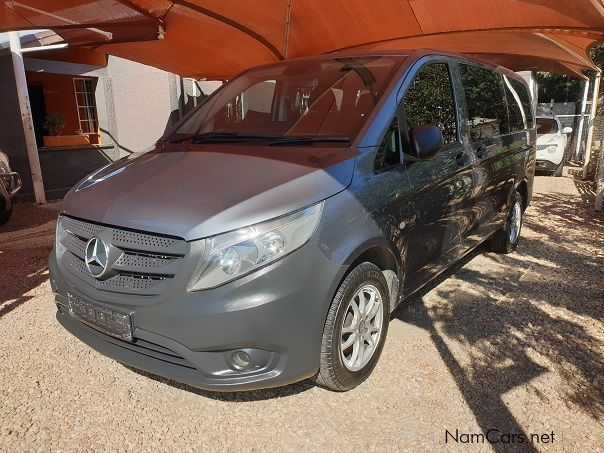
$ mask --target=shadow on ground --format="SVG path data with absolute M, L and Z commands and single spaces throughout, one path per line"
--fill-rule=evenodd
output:
M 13 206 L 13 214 L 8 223 L 4 225 L 0 225 L 0 235 L 11 232 L 27 229 L 33 229 L 52 221 L 56 220 L 58 207 L 55 202 L 49 206 L 51 207 L 44 207 L 31 203 L 15 203 Z
M 586 198 L 582 204 L 576 197 L 553 194 L 536 195 L 526 218 L 525 228 L 532 230 L 530 235 L 525 235 L 517 252 L 510 255 L 481 254 L 489 250 L 486 245 L 473 252 L 409 300 L 406 306 L 394 313 L 395 318 L 427 330 L 483 431 L 495 428 L 501 431 L 526 434 L 503 399 L 505 393 L 521 385 L 547 404 L 548 398 L 532 380 L 549 371 L 556 371 L 564 381 L 555 388 L 569 408 L 573 407 L 586 413 L 599 422 L 604 421 L 604 393 L 592 383 L 604 373 L 604 342 L 590 333 L 577 319 L 587 320 L 587 324 L 599 326 L 604 319 L 604 291 L 603 254 L 587 255 L 584 250 L 574 250 L 580 238 L 574 235 L 564 235 L 564 231 L 584 230 L 592 233 L 582 240 L 599 242 L 603 251 L 604 231 L 601 218 L 596 217 Z M 491 444 L 496 451 L 507 451 L 506 445 Z M 528 444 L 523 451 L 535 451 Z M 461 364 L 459 355 L 466 357 Z
M 54 228 L 58 205 L 52 204 L 46 207 L 41 207 L 31 203 L 16 203 L 14 207 L 13 215 L 9 223 L 0 227 L 0 319 L 32 298 L 28 293 L 48 279 L 47 262 L 54 238 Z
M 554 370 L 561 378 L 562 383 L 554 387 L 568 406 L 584 412 L 599 421 L 604 420 L 604 396 L 592 384 L 596 376 L 604 374 L 604 343 L 576 321 L 577 316 L 600 324 L 604 319 L 602 304 L 604 294 L 602 256 L 588 254 L 573 244 L 580 240 L 601 241 L 604 237 L 592 233 L 604 231 L 604 222 L 590 208 L 589 199 L 578 200 L 576 196 L 552 193 L 536 194 L 525 221 L 525 230 L 519 250 L 509 255 L 491 254 L 486 244 L 473 251 L 406 302 L 393 315 L 393 319 L 412 324 L 429 331 L 434 344 L 482 429 L 495 428 L 503 432 L 528 434 L 504 401 L 504 394 L 520 386 L 546 404 L 549 399 L 539 385 L 532 385 L 530 381 Z M 128 367 L 132 371 L 171 386 L 209 398 L 233 402 L 249 402 L 294 395 L 313 388 L 315 384 L 310 380 L 280 388 L 250 392 L 218 393 L 201 390 Z M 507 451 L 510 446 L 491 444 L 496 451 Z M 566 233 L 574 231 L 587 231 L 588 238 Z M 460 352 L 470 356 L 469 363 L 458 359 Z M 526 444 L 521 451 L 534 451 L 533 446 Z
M 601 326 L 604 316 L 602 305 L 604 298 L 604 217 L 593 212 L 593 193 L 579 181 L 575 181 L 580 196 L 554 192 L 537 194 L 527 214 L 522 242 L 516 253 L 506 256 L 491 254 L 485 245 L 471 253 L 414 296 L 392 315 L 394 319 L 417 326 L 427 331 L 481 428 L 520 433 L 524 432 L 524 426 L 509 409 L 505 399 L 508 391 L 521 387 L 546 403 L 549 391 L 556 391 L 569 407 L 582 411 L 601 423 L 604 419 L 604 396 L 593 384 L 595 378 L 604 374 L 604 343 L 591 332 L 590 326 Z M 30 205 L 24 205 L 18 208 L 13 223 L 0 229 L 0 318 L 30 299 L 27 294 L 47 278 L 46 262 L 52 243 L 54 212 Z M 251 392 L 219 393 L 209 392 L 131 368 L 125 367 L 136 373 L 182 390 L 209 398 L 233 402 L 251 402 L 295 395 L 313 388 L 315 384 L 310 380 L 284 387 Z M 552 371 L 561 377 L 561 382 L 548 388 L 530 383 Z M 492 444 L 493 449 L 503 452 L 505 445 Z
M 309 379 L 285 386 L 273 388 L 252 391 L 224 392 L 218 392 L 208 391 L 185 384 L 134 368 L 127 365 L 122 365 L 127 369 L 140 375 L 154 380 L 163 384 L 208 398 L 226 402 L 250 402 L 259 401 L 295 395 L 303 392 L 315 387 L 314 382 Z

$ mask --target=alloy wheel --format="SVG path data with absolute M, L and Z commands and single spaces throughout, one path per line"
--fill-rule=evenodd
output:
M 357 371 L 363 368 L 369 361 L 375 352 L 381 337 L 384 320 L 382 299 L 379 291 L 374 285 L 363 285 L 356 293 L 349 302 L 345 313 L 343 317 L 340 340 L 340 350 L 343 363 L 346 368 L 351 371 Z
M 509 237 L 510 243 L 515 244 L 518 238 L 521 226 L 522 218 L 522 208 L 519 201 L 516 201 L 512 209 L 510 223 Z

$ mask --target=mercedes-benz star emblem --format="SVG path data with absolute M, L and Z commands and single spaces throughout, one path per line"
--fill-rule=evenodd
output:
M 105 273 L 108 263 L 108 251 L 107 246 L 101 239 L 94 237 L 89 240 L 86 246 L 85 259 L 86 267 L 92 276 L 98 279 Z

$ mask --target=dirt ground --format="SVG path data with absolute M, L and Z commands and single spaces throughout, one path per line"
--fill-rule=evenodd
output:
M 601 451 L 604 429 L 604 217 L 593 212 L 593 193 L 587 184 L 574 179 L 568 169 L 564 178 L 536 177 L 534 201 L 527 211 L 519 251 L 506 257 L 489 253 L 483 246 L 395 312 L 383 354 L 374 374 L 362 385 L 349 393 L 331 393 L 307 381 L 278 389 L 245 393 L 225 394 L 205 392 L 128 368 L 95 352 L 70 335 L 57 323 L 46 263 L 53 239 L 57 204 L 41 207 L 19 203 L 10 224 L 0 228 L 0 451 L 45 450 L 141 450 L 350 451 L 435 450 L 504 451 Z M 533 439 L 535 443 L 519 443 L 519 433 Z M 488 432 L 493 443 L 481 442 L 480 434 Z

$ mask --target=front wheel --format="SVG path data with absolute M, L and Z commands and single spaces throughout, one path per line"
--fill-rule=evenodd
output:
M 381 270 L 373 264 L 366 262 L 354 268 L 346 277 L 339 287 L 328 312 L 322 339 L 320 369 L 317 378 L 317 382 L 327 388 L 337 391 L 346 391 L 358 386 L 370 375 L 380 356 L 388 330 L 390 301 L 387 283 Z
M 521 229 L 523 221 L 523 197 L 517 192 L 515 192 L 513 201 L 506 217 L 503 227 L 494 234 L 489 240 L 489 244 L 493 252 L 507 254 L 513 252 L 517 247 L 519 242 Z

